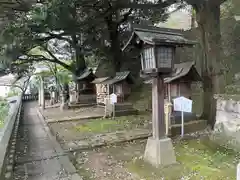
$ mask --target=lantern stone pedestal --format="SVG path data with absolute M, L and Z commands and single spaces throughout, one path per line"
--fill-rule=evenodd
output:
M 156 139 L 152 137 L 150 137 L 147 142 L 147 143 L 144 156 L 145 161 L 149 162 L 151 164 L 156 167 L 169 165 L 177 163 L 176 162 L 176 158 L 172 143 L 172 141 L 170 138 Z
M 163 166 L 173 164 L 177 163 L 176 162 L 176 158 L 171 139 L 167 137 L 166 136 L 166 130 L 164 114 L 164 83 L 163 78 L 159 77 L 155 77 L 153 78 L 152 91 L 152 118 L 153 132 L 153 136 L 148 139 L 145 151 L 144 157 L 145 161 L 146 161 L 157 167 L 159 166 Z
M 67 101 L 66 100 L 65 94 L 62 94 L 61 97 L 61 102 L 60 109 L 61 111 L 69 109 L 69 106 Z
M 60 108 L 61 112 L 62 111 L 69 109 L 68 103 L 61 103 Z

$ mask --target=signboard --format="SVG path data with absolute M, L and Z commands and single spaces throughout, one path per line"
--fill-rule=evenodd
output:
M 240 162 L 237 166 L 237 180 L 240 180 Z
M 117 95 L 113 93 L 110 95 L 110 103 L 113 104 L 117 103 Z
M 184 112 L 188 112 L 191 113 L 192 111 L 192 100 L 186 98 L 182 96 L 182 97 L 175 98 L 173 101 L 174 103 L 174 110 L 177 111 L 181 111 L 181 135 L 183 138 L 184 134 Z
M 176 98 L 173 100 L 174 104 L 174 110 L 177 111 L 186 112 L 190 112 L 188 113 L 192 112 L 192 100 L 188 99 L 184 97 L 179 97 L 177 98 Z

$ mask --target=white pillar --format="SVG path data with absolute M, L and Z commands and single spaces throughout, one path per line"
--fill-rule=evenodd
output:
M 41 105 L 41 85 L 39 86 L 38 95 L 38 103 L 40 107 Z
M 41 89 L 41 105 L 42 109 L 45 109 L 45 104 L 44 91 L 44 78 L 42 77 L 40 82 L 42 83 L 40 83 Z

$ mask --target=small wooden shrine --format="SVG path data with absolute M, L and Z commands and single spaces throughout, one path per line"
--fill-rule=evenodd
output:
M 96 78 L 93 82 L 92 80 L 93 85 L 94 83 L 96 87 L 97 104 L 101 104 L 99 105 L 103 104 L 101 105 L 105 104 L 105 99 L 109 94 L 109 89 L 107 84 L 103 84 L 101 83 L 111 78 L 107 77 L 103 77 L 101 78 Z
M 165 88 L 165 99 L 169 101 L 177 97 L 183 96 L 190 99 L 192 98 L 192 93 L 191 86 L 193 82 L 198 82 L 202 81 L 202 79 L 197 70 L 195 67 L 195 63 L 192 61 L 188 62 L 185 62 L 177 64 L 174 65 L 174 69 L 173 71 L 168 77 L 164 78 Z M 152 83 L 151 80 L 146 80 L 145 82 L 146 84 L 150 84 Z
M 131 88 L 130 86 L 133 82 L 133 78 L 130 72 L 131 71 L 126 71 L 122 72 L 117 72 L 115 76 L 116 77 L 110 78 L 112 77 L 107 77 L 99 78 L 95 79 L 92 83 L 96 85 L 97 103 L 100 104 L 105 104 L 105 100 L 110 94 L 114 93 L 116 94 L 118 98 L 118 102 L 124 102 L 125 99 L 129 96 L 131 92 Z
M 95 92 L 95 87 L 91 82 L 97 77 L 94 74 L 92 69 L 90 68 L 86 68 L 80 76 L 76 78 L 77 83 L 80 85 L 80 94 L 94 94 Z

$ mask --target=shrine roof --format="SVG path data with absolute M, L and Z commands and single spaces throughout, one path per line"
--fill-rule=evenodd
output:
M 129 71 L 124 71 L 122 72 L 117 72 L 115 76 L 115 77 L 112 78 L 108 80 L 102 82 L 102 84 L 113 84 L 118 83 L 122 81 L 127 79 L 131 74 L 131 72 Z
M 79 81 L 80 81 L 84 80 L 90 76 L 94 77 L 92 76 L 94 76 L 93 72 L 91 68 L 86 68 L 80 76 L 75 79 Z
M 111 77 L 103 77 L 101 78 L 97 78 L 93 81 L 91 82 L 95 84 L 100 84 L 105 81 L 109 79 Z
M 164 78 L 164 83 L 170 83 L 183 77 L 186 76 L 192 71 L 193 75 L 192 73 L 192 77 L 191 75 L 192 81 L 202 81 L 202 79 L 197 70 L 195 67 L 195 62 L 193 61 L 187 61 L 189 62 L 184 62 L 177 64 L 174 65 L 174 69 L 173 71 L 168 77 Z M 152 82 L 152 80 L 146 80 L 145 83 L 147 84 L 151 84 Z
M 196 42 L 187 39 L 183 36 L 182 32 L 184 31 L 180 30 L 165 28 L 160 28 L 152 26 L 139 26 L 133 28 L 133 32 L 129 40 L 124 47 L 123 49 L 124 51 L 127 47 L 129 45 L 135 40 L 138 38 L 138 39 L 147 44 L 152 45 L 167 45 L 186 46 L 191 46 L 197 43 Z

